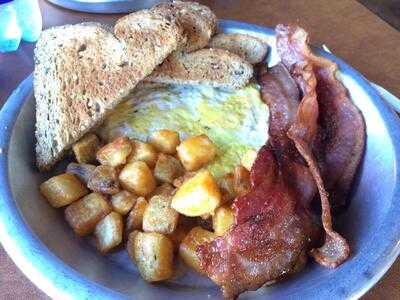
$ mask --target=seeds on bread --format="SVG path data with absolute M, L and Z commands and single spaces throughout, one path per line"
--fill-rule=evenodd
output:
M 257 37 L 244 34 L 232 33 L 219 33 L 210 39 L 209 46 L 212 48 L 224 49 L 236 54 L 249 62 L 249 63 L 254 64 L 261 62 L 264 60 L 268 52 L 268 44 L 264 41 Z
M 215 34 L 217 27 L 217 17 L 209 8 L 196 2 L 172 1 L 173 2 L 162 3 L 152 8 L 153 11 L 156 11 L 164 15 L 175 16 L 178 21 L 182 26 L 187 39 L 185 43 L 182 46 L 181 50 L 185 52 L 191 52 L 206 47 L 212 35 Z
M 168 57 L 151 75 L 145 80 L 158 83 L 181 84 L 204 84 L 216 87 L 231 88 L 239 88 L 245 86 L 253 75 L 253 70 L 252 65 L 237 55 L 222 49 L 202 49 L 191 53 L 175 52 Z

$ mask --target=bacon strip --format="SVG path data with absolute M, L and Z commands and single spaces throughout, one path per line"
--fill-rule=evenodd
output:
M 309 237 L 301 217 L 296 211 L 296 203 L 286 184 L 282 181 L 277 171 L 277 164 L 269 146 L 264 146 L 259 152 L 257 159 L 252 170 L 265 170 L 270 175 L 256 185 L 252 182 L 253 187 L 248 194 L 240 197 L 236 200 L 234 205 L 236 226 L 227 235 L 217 238 L 210 243 L 199 246 L 198 251 L 203 269 L 214 282 L 222 287 L 225 298 L 233 298 L 243 291 L 257 289 L 265 283 L 281 277 L 290 272 L 296 266 L 297 262 L 304 260 L 303 251 L 308 248 Z
M 320 197 L 322 210 L 322 223 L 326 233 L 325 242 L 319 249 L 314 249 L 311 253 L 318 263 L 325 266 L 334 268 L 348 258 L 350 250 L 347 241 L 333 230 L 329 199 L 320 170 L 320 165 L 324 170 L 325 176 L 330 187 L 334 187 L 335 202 L 342 204 L 347 194 L 363 152 L 365 135 L 364 124 L 361 114 L 348 98 L 345 88 L 334 76 L 338 66 L 329 60 L 315 56 L 311 51 L 308 45 L 308 34 L 302 29 L 296 26 L 290 26 L 278 25 L 276 29 L 277 39 L 277 49 L 282 61 L 288 68 L 302 91 L 303 97 L 300 104 L 295 121 L 288 131 L 288 135 L 294 142 L 298 151 L 306 161 L 317 185 Z M 317 142 L 318 118 L 322 120 Z M 320 157 L 318 163 L 316 157 Z

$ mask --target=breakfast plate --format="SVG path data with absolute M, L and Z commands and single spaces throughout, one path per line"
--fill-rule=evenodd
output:
M 0 177 L 0 241 L 7 252 L 21 270 L 41 289 L 54 299 L 163 299 L 169 297 L 176 299 L 211 299 L 221 297 L 218 288 L 208 279 L 182 268 L 178 272 L 179 278 L 160 284 L 149 284 L 142 280 L 123 250 L 103 256 L 96 252 L 93 246 L 84 239 L 78 239 L 61 219 L 62 212 L 52 209 L 39 193 L 38 185 L 50 176 L 38 172 L 34 166 L 34 121 L 35 101 L 33 96 L 32 75 L 24 80 L 9 98 L 0 113 L 0 164 L 1 168 Z M 309 264 L 304 271 L 280 283 L 241 295 L 241 299 L 262 299 L 266 297 L 286 299 L 297 299 L 358 298 L 376 283 L 393 263 L 400 252 L 400 224 L 397 219 L 400 214 L 400 193 L 398 165 L 400 161 L 400 145 L 396 142 L 400 137 L 400 127 L 397 116 L 382 100 L 364 77 L 340 59 L 319 49 L 313 49 L 317 54 L 328 58 L 339 65 L 340 72 L 338 76 L 349 91 L 351 98 L 364 116 L 367 136 L 366 150 L 354 184 L 350 204 L 347 210 L 337 218 L 336 228 L 344 235 L 351 245 L 352 253 L 348 261 L 336 269 L 326 269 L 314 263 Z M 219 24 L 220 31 L 246 33 L 266 39 L 271 47 L 267 64 L 273 66 L 278 60 L 272 29 L 235 21 L 221 20 Z M 63 170 L 66 165 L 59 165 L 53 173 Z

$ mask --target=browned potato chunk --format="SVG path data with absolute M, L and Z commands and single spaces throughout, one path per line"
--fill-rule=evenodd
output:
M 136 202 L 137 197 L 133 194 L 127 191 L 123 190 L 116 194 L 111 197 L 111 205 L 114 211 L 115 211 L 124 216 L 125 215 L 130 211 L 135 204 Z
M 229 173 L 225 175 L 219 180 L 219 186 L 221 191 L 222 199 L 222 203 L 230 202 L 236 198 L 235 183 L 235 179 L 233 173 Z
M 85 163 L 80 164 L 72 162 L 73 163 L 68 164 L 66 171 L 66 172 L 74 175 L 78 178 L 84 183 L 87 184 L 89 180 L 89 179 L 96 167 L 95 165 L 87 164 L 83 164 Z
M 232 208 L 228 206 L 222 206 L 218 208 L 217 208 L 213 217 L 213 227 L 214 231 L 217 236 L 221 236 L 225 234 L 231 227 L 234 223 L 234 216 Z
M 170 234 L 175 230 L 178 223 L 178 219 L 179 215 L 178 212 L 171 208 L 171 197 L 163 196 L 160 195 L 152 197 L 149 201 L 149 203 L 144 212 L 143 219 L 143 230 L 147 232 L 156 232 L 166 234 Z
M 178 189 L 173 197 L 171 206 L 180 213 L 186 216 L 192 216 L 190 217 L 201 216 L 207 214 L 213 214 L 215 209 L 221 204 L 221 196 L 219 188 L 213 177 L 208 170 L 201 170 L 193 177 L 184 182 Z
M 235 193 L 239 196 L 247 192 L 250 188 L 250 174 L 248 170 L 242 166 L 239 166 L 234 169 L 234 185 Z
M 134 244 L 136 235 L 140 232 L 139 230 L 135 230 L 129 233 L 126 245 L 126 249 L 131 260 L 136 263 L 134 251 Z
M 56 207 L 56 208 L 68 205 L 84 196 L 90 192 L 81 182 L 78 178 L 73 175 L 68 173 L 60 174 L 49 179 L 40 185 L 40 191 L 45 198 L 47 199 L 51 206 Z
M 211 140 L 205 135 L 200 135 L 193 137 L 189 138 L 182 142 L 177 148 L 178 156 L 186 170 L 191 171 L 195 171 L 201 168 L 213 160 L 216 154 L 216 150 L 215 146 Z
M 155 177 L 158 181 L 163 182 L 173 183 L 174 182 L 172 181 L 178 177 L 183 175 L 185 171 L 179 160 L 174 157 L 173 156 L 161 153 L 158 158 L 156 165 L 155 164 L 154 175 Z
M 98 138 L 95 134 L 91 133 L 88 133 L 72 146 L 72 149 L 79 164 L 80 163 L 94 163 L 96 160 L 96 153 L 100 147 L 100 142 Z
M 175 190 L 175 189 L 171 184 L 167 183 L 163 183 L 163 184 L 157 187 L 156 188 L 149 196 L 149 198 L 150 198 L 157 195 L 167 196 L 171 196 L 174 194 Z
M 145 198 L 141 197 L 137 198 L 136 203 L 132 210 L 130 212 L 127 218 L 126 225 L 126 229 L 127 233 L 129 233 L 134 230 L 136 229 L 138 230 L 142 230 L 143 216 L 148 203 Z
M 114 167 L 125 164 L 128 157 L 132 150 L 132 145 L 129 138 L 125 137 L 119 137 L 112 142 L 107 144 L 100 149 L 97 153 L 97 160 L 103 165 L 113 166 Z
M 151 169 L 155 166 L 158 156 L 158 154 L 156 150 L 151 144 L 142 142 L 137 140 L 133 140 L 135 141 L 132 141 L 133 145 L 133 149 L 131 154 L 128 158 L 128 162 L 141 161 L 145 162 Z
M 180 243 L 179 254 L 185 264 L 192 268 L 197 272 L 202 273 L 200 266 L 200 260 L 197 254 L 197 247 L 207 242 L 212 241 L 215 237 L 214 233 L 206 230 L 198 226 L 192 229 L 183 240 L 181 244 Z
M 180 143 L 180 141 L 179 134 L 175 131 L 170 130 L 166 129 L 162 129 L 152 134 L 152 135 L 149 140 L 149 141 L 159 152 L 167 154 L 175 154 L 176 152 L 176 148 Z
M 247 151 L 246 152 L 243 156 L 241 160 L 241 165 L 247 169 L 249 171 L 251 171 L 252 166 L 254 162 L 256 159 L 257 155 L 257 151 L 253 149 L 251 149 Z
M 134 236 L 133 248 L 134 259 L 141 275 L 147 282 L 155 282 L 170 279 L 173 274 L 173 244 L 167 237 L 159 233 L 149 233 L 137 232 Z
M 68 206 L 65 210 L 65 217 L 70 226 L 71 226 L 77 235 L 83 236 L 87 235 L 93 232 L 97 223 L 104 217 L 111 212 L 111 208 L 104 196 L 98 193 L 92 193 L 75 202 Z
M 123 224 L 121 215 L 115 212 L 111 212 L 98 223 L 95 228 L 95 233 L 97 245 L 97 249 L 102 253 L 106 253 L 112 249 L 117 246 L 122 242 Z
M 136 161 L 127 164 L 122 170 L 119 175 L 119 179 L 121 184 L 123 188 L 136 194 L 141 196 L 145 196 L 151 193 L 155 189 L 156 185 L 156 181 L 152 173 L 147 164 L 141 161 Z
M 101 165 L 96 167 L 89 179 L 88 184 L 87 183 L 88 188 L 95 192 L 106 194 L 110 194 L 112 195 L 118 193 L 120 189 L 119 190 L 118 172 L 114 167 L 105 165 Z

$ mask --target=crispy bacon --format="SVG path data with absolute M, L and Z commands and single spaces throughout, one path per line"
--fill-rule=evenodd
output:
M 321 202 L 322 214 L 322 224 L 326 232 L 325 243 L 318 249 L 314 249 L 311 253 L 318 263 L 328 267 L 335 267 L 348 258 L 350 250 L 347 241 L 333 230 L 329 199 L 324 182 L 332 192 L 332 202 L 339 206 L 344 204 L 355 173 L 362 156 L 365 142 L 365 130 L 362 115 L 350 100 L 344 87 L 336 78 L 337 65 L 327 59 L 315 56 L 311 51 L 308 45 L 308 35 L 302 28 L 295 26 L 278 25 L 276 29 L 277 39 L 277 49 L 282 61 L 290 71 L 301 90 L 303 95 L 297 114 L 296 119 L 288 131 L 288 135 L 294 142 L 298 151 L 306 161 L 318 187 Z
M 268 71 L 261 69 L 259 79 L 263 98 L 270 108 L 269 143 L 260 150 L 251 171 L 251 188 L 249 192 L 235 199 L 233 206 L 235 217 L 235 225 L 227 234 L 199 247 L 198 252 L 203 270 L 213 281 L 222 286 L 225 298 L 235 297 L 243 291 L 256 289 L 266 283 L 283 277 L 288 274 L 296 271 L 305 264 L 305 254 L 319 242 L 320 225 L 315 222 L 315 218 L 310 209 L 310 202 L 319 193 L 322 210 L 322 225 L 325 232 L 325 242 L 321 248 L 311 250 L 311 255 L 321 264 L 328 267 L 335 267 L 344 261 L 349 255 L 349 248 L 346 240 L 333 230 L 328 193 L 325 188 L 325 182 L 339 204 L 346 195 L 363 152 L 365 134 L 363 121 L 361 115 L 347 96 L 345 88 L 335 79 L 336 64 L 314 56 L 307 45 L 307 34 L 299 27 L 278 25 L 277 30 L 277 47 L 283 63 L 272 68 Z M 357 162 L 352 162 L 352 155 Z M 341 167 L 332 166 L 336 163 Z

